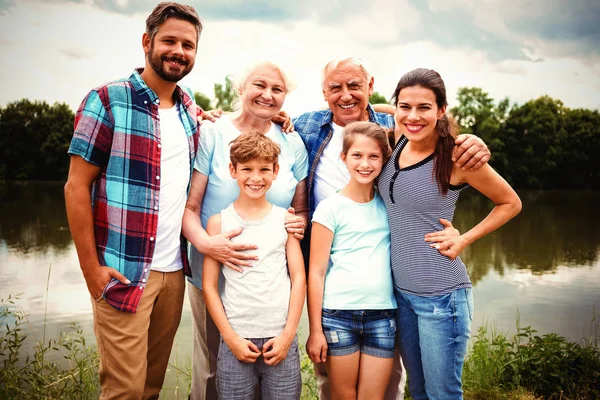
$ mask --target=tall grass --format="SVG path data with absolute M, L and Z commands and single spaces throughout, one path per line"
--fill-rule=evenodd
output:
M 536 331 L 530 327 L 520 327 L 517 319 L 517 334 L 511 335 L 497 332 L 486 324 L 482 326 L 474 337 L 464 366 L 463 379 L 465 399 L 500 400 L 535 400 L 539 399 L 584 400 L 600 398 L 600 349 L 598 339 L 600 316 L 594 310 L 589 333 L 580 343 L 571 342 L 556 334 L 537 335 Z M 35 341 L 32 353 L 25 345 L 32 338 L 26 326 L 27 314 L 15 307 L 16 296 L 11 295 L 5 299 L 0 299 L 0 399 L 96 399 L 99 394 L 98 370 L 99 362 L 96 346 L 88 346 L 81 328 L 73 323 L 68 331 L 53 339 Z M 186 398 L 190 390 L 191 374 L 191 363 L 189 359 L 182 361 L 176 353 L 174 363 L 169 365 L 170 373 L 176 377 L 161 391 L 161 398 L 168 399 Z M 318 399 L 316 380 L 311 363 L 302 347 L 301 352 L 301 368 L 303 380 L 302 400 Z
M 8 299 L 0 299 L 0 359 L 2 363 L 0 371 L 0 399 L 91 399 L 98 398 L 98 370 L 99 360 L 95 346 L 87 346 L 83 332 L 77 324 L 72 324 L 68 332 L 60 334 L 59 339 L 45 339 L 35 341 L 32 354 L 25 354 L 24 347 L 30 334 L 26 329 L 27 313 L 13 307 L 18 296 L 9 295 Z M 57 359 L 63 362 L 53 362 Z

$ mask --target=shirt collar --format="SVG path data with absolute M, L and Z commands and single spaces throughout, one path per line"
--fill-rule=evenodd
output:
M 135 68 L 129 79 L 131 83 L 134 88 L 140 95 L 144 95 L 148 96 L 153 103 L 157 103 L 158 97 L 152 89 L 148 87 L 144 80 L 142 79 L 141 74 L 145 68 Z M 183 103 L 184 97 L 184 91 L 177 84 L 175 91 L 175 98 L 178 99 Z

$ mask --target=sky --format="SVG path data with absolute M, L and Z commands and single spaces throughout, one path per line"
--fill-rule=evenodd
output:
M 600 0 L 313 0 L 293 1 L 271 0 L 194 0 L 186 3 L 194 6 L 204 23 L 194 69 L 181 83 L 212 98 L 214 83 L 224 83 L 225 76 L 238 74 L 247 66 L 262 60 L 270 60 L 279 64 L 299 86 L 286 97 L 284 109 L 295 115 L 326 106 L 321 89 L 321 70 L 329 59 L 353 55 L 363 57 L 375 81 L 374 90 L 389 98 L 402 74 L 419 67 L 436 69 L 442 76 L 447 86 L 450 107 L 456 105 L 456 92 L 461 87 L 479 86 L 497 101 L 507 97 L 517 105 L 546 94 L 562 101 L 567 107 L 600 109 Z M 111 80 L 128 77 L 134 68 L 145 65 L 141 41 L 146 19 L 157 2 L 142 0 L 0 0 L 0 106 L 23 98 L 68 103 L 74 111 L 89 90 Z

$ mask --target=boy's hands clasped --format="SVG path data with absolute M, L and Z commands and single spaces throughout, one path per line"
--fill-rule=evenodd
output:
M 226 343 L 229 348 L 234 355 L 239 361 L 247 363 L 254 363 L 262 353 L 256 345 L 252 341 L 248 340 L 236 335 L 231 341 Z
M 226 343 L 236 358 L 240 361 L 246 363 L 254 363 L 262 354 L 265 364 L 273 366 L 277 365 L 286 358 L 295 336 L 284 333 L 270 339 L 263 345 L 262 351 L 251 341 L 236 335 L 236 337 Z
M 284 332 L 280 335 L 270 339 L 263 345 L 263 354 L 264 360 L 267 365 L 275 366 L 285 359 L 288 353 L 292 343 L 295 335 L 289 335 Z

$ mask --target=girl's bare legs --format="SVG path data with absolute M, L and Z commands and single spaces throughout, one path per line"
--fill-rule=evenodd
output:
M 343 356 L 327 356 L 326 367 L 331 389 L 331 400 L 357 400 L 357 386 L 361 353 L 358 351 L 355 353 Z
M 358 384 L 358 400 L 383 400 L 384 396 L 392 371 L 394 358 L 382 358 L 360 353 Z

